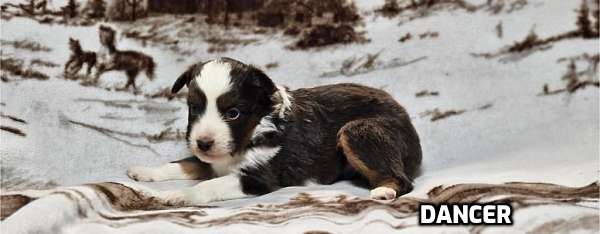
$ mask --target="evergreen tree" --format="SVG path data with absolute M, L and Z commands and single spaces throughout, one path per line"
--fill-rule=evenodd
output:
M 89 16 L 93 18 L 101 18 L 105 16 L 106 6 L 106 4 L 104 0 L 91 0 L 88 2 L 89 12 Z
M 73 18 L 77 16 L 77 9 L 79 5 L 80 4 L 77 4 L 75 0 L 69 0 L 67 5 L 66 7 L 67 13 L 70 18 Z
M 594 9 L 593 15 L 595 20 L 594 27 L 595 32 L 597 36 L 600 35 L 600 17 L 600 5 L 599 8 L 595 10 Z
M 584 38 L 588 38 L 593 37 L 593 33 L 591 25 L 591 21 L 589 19 L 589 9 L 587 5 L 587 0 L 582 0 L 582 3 L 580 8 L 578 11 L 577 25 L 580 32 Z
M 133 21 L 137 20 L 137 12 L 141 2 L 141 0 L 126 0 L 127 4 L 131 7 L 131 21 Z

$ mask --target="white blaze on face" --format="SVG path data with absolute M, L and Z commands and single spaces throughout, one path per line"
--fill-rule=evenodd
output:
M 210 163 L 211 162 L 219 161 L 225 157 L 230 157 L 233 140 L 229 126 L 224 120 L 219 111 L 217 105 L 217 98 L 231 89 L 230 85 L 231 79 L 230 74 L 231 68 L 230 64 L 216 60 L 205 64 L 202 69 L 201 73 L 195 79 L 196 84 L 204 93 L 206 97 L 206 105 L 204 113 L 192 124 L 191 132 L 189 138 L 190 146 L 193 154 L 198 157 L 203 161 Z M 204 152 L 199 149 L 196 141 L 205 138 L 213 139 L 214 143 L 208 152 Z

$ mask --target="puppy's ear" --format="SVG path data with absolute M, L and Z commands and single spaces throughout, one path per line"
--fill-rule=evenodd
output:
M 176 94 L 180 90 L 182 89 L 184 85 L 188 86 L 191 80 L 197 76 L 200 72 L 204 63 L 198 63 L 189 67 L 184 73 L 179 76 L 173 85 L 171 91 L 172 94 Z
M 261 70 L 257 68 L 251 66 L 249 69 L 248 76 L 245 81 L 246 89 L 252 91 L 260 101 L 266 104 L 271 101 L 271 97 L 276 91 L 276 87 L 272 80 Z
M 253 66 L 249 66 L 248 76 L 246 80 L 245 81 L 245 85 L 246 85 L 251 88 L 256 89 L 263 89 L 267 91 L 271 90 L 275 91 L 275 86 L 274 84 L 268 76 L 261 70 Z
M 172 94 L 175 94 L 181 90 L 185 84 L 187 86 L 193 77 L 191 69 L 188 69 L 188 70 L 179 76 L 173 85 L 171 91 Z

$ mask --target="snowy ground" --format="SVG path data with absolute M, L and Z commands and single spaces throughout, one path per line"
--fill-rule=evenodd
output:
M 424 173 L 415 182 L 415 189 L 408 196 L 422 196 L 433 187 L 442 184 L 479 182 L 496 183 L 515 181 L 545 182 L 571 186 L 582 186 L 598 180 L 599 153 L 599 88 L 588 87 L 573 94 L 538 96 L 544 84 L 554 87 L 565 86 L 561 78 L 567 70 L 567 62 L 557 63 L 560 58 L 599 53 L 598 40 L 573 39 L 556 42 L 548 49 L 518 57 L 487 59 L 470 54 L 494 52 L 524 38 L 532 28 L 542 38 L 574 29 L 578 1 L 529 1 L 521 10 L 496 14 L 481 10 L 472 13 L 461 9 L 436 11 L 430 15 L 410 21 L 383 17 L 373 12 L 383 1 L 359 1 L 358 5 L 364 17 L 364 27 L 369 43 L 333 46 L 310 51 L 291 51 L 285 48 L 293 39 L 277 34 L 254 35 L 259 41 L 221 53 L 207 53 L 208 44 L 200 40 L 179 45 L 194 52 L 190 55 L 181 55 L 163 46 L 144 46 L 137 41 L 119 37 L 118 48 L 140 50 L 157 60 L 156 81 L 150 82 L 141 75 L 138 79 L 143 94 L 150 94 L 170 86 L 176 77 L 190 64 L 215 57 L 226 56 L 261 66 L 275 62 L 279 65 L 265 72 L 278 83 L 297 88 L 342 82 L 354 82 L 382 88 L 392 94 L 408 111 L 421 138 L 424 158 Z M 52 77 L 47 81 L 21 80 L 0 83 L 2 112 L 27 120 L 27 125 L 2 118 L 2 124 L 20 128 L 28 135 L 22 137 L 0 130 L 3 191 L 23 189 L 31 186 L 70 185 L 106 181 L 130 181 L 124 173 L 128 167 L 140 165 L 155 165 L 186 156 L 185 141 L 150 142 L 144 138 L 102 133 L 74 124 L 70 120 L 134 134 L 157 134 L 169 127 L 175 130 L 185 131 L 186 110 L 183 100 L 150 99 L 140 95 L 109 90 L 124 84 L 125 74 L 115 72 L 102 76 L 100 87 L 87 86 L 62 78 L 62 67 L 40 68 Z M 41 25 L 29 19 L 15 18 L 1 21 L 2 40 L 33 40 L 51 48 L 51 52 L 32 52 L 2 45 L 2 54 L 29 60 L 38 58 L 62 65 L 68 58 L 68 37 L 80 39 L 84 49 L 95 50 L 99 48 L 97 27 L 67 27 L 60 25 Z M 403 62 L 424 58 L 408 65 L 376 70 L 352 76 L 320 77 L 324 73 L 338 70 L 345 59 L 380 52 L 379 61 L 385 63 L 393 60 Z M 267 195 L 265 199 L 314 189 L 339 191 L 365 197 L 368 191 L 345 183 L 329 186 L 286 190 Z M 465 109 L 466 113 L 433 122 L 419 114 L 435 108 L 442 110 Z M 156 188 L 178 187 L 192 182 L 144 183 Z M 440 96 L 414 97 L 421 90 L 439 91 Z M 439 37 L 419 39 L 418 35 L 427 32 L 438 32 Z M 17 179 L 29 182 L 6 187 L 6 180 Z M 400 44 L 397 39 L 409 32 L 414 38 Z M 503 36 L 498 38 L 494 27 L 502 22 Z M 221 204 L 234 206 L 245 200 Z M 490 103 L 488 109 L 477 109 Z

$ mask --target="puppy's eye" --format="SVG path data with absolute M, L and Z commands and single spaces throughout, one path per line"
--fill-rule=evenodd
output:
M 236 108 L 231 108 L 225 112 L 224 116 L 226 120 L 233 120 L 237 119 L 240 115 L 240 111 Z

